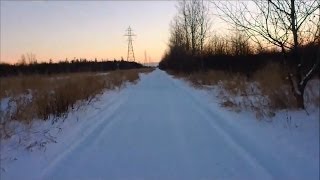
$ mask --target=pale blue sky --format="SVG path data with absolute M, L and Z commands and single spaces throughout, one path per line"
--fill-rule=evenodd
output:
M 43 1 L 29 1 L 25 2 L 19 1 L 1 1 L 1 62 L 16 62 L 23 53 L 35 53 L 38 59 L 47 61 L 50 57 L 54 60 L 78 58 L 89 58 L 120 59 L 122 55 L 126 59 L 127 47 L 127 42 L 124 36 L 126 28 L 130 25 L 137 35 L 134 42 L 134 48 L 137 59 L 144 61 L 144 51 L 146 50 L 152 61 L 159 61 L 167 46 L 166 43 L 168 39 L 169 27 L 170 22 L 176 13 L 176 1 L 93 1 L 55 1 L 51 2 Z

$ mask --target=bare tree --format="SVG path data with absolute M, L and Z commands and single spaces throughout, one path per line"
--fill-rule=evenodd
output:
M 208 55 L 232 55 L 237 56 L 253 54 L 254 53 L 249 40 L 250 38 L 244 33 L 236 29 L 233 35 L 229 36 L 224 36 L 212 35 L 210 39 L 208 41 L 205 47 L 205 53 Z
M 197 54 L 202 53 L 205 42 L 208 36 L 208 31 L 210 27 L 209 9 L 203 0 L 183 0 L 178 2 L 178 17 L 174 20 L 178 22 L 179 25 L 183 31 L 186 50 L 191 52 L 192 56 Z
M 319 19 L 319 13 L 320 9 L 318 0 L 268 0 L 264 1 L 258 0 L 254 0 L 250 2 L 254 8 L 250 8 L 248 2 L 228 2 L 212 1 L 220 11 L 222 19 L 240 28 L 250 36 L 253 41 L 258 42 L 262 39 L 280 48 L 285 56 L 283 63 L 288 72 L 288 78 L 290 82 L 299 107 L 304 109 L 304 100 L 303 96 L 306 85 L 319 67 L 320 63 L 319 57 L 315 62 L 314 65 L 305 72 L 303 69 L 304 63 L 299 48 L 303 43 L 303 39 L 312 36 L 316 37 L 319 26 L 315 27 L 315 25 Z M 288 67 L 288 62 L 290 58 L 294 61 L 295 67 L 291 68 Z M 292 55 L 290 57 L 288 52 Z
M 184 27 L 180 20 L 178 16 L 176 16 L 171 23 L 170 28 L 170 36 L 171 34 L 169 41 L 169 48 L 177 47 L 181 47 L 186 48 L 184 49 L 188 51 L 188 45 L 189 47 L 188 41 Z
M 245 33 L 241 32 L 237 29 L 236 28 L 235 35 L 232 36 L 230 42 L 231 40 L 231 47 L 230 47 L 232 54 L 236 56 L 243 55 L 247 55 L 252 53 L 251 48 L 249 42 L 249 37 Z
M 211 28 L 211 23 L 209 13 L 209 5 L 207 4 L 202 0 L 203 1 L 196 1 L 199 3 L 198 8 L 200 9 L 199 12 L 199 16 L 198 20 L 200 28 L 199 35 L 199 41 L 200 51 L 202 54 L 204 46 L 205 42 L 208 37 L 210 26 Z
M 22 65 L 26 65 L 26 58 L 24 54 L 23 53 L 18 61 L 18 64 Z
M 28 61 L 28 63 L 31 64 L 37 64 L 37 62 L 36 55 L 32 53 L 28 53 L 26 54 Z

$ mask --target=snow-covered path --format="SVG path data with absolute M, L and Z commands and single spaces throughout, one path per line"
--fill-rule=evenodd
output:
M 162 71 L 156 70 L 151 73 L 143 76 L 138 84 L 122 91 L 112 105 L 100 110 L 93 119 L 100 119 L 88 128 L 84 129 L 78 139 L 72 141 L 66 149 L 58 148 L 59 153 L 54 154 L 49 151 L 48 161 L 40 163 L 42 167 L 35 174 L 27 173 L 29 177 L 25 176 L 21 172 L 20 177 L 34 179 L 302 179 L 313 179 L 319 177 L 319 161 L 312 158 L 320 158 L 315 154 L 307 155 L 299 152 L 294 146 L 288 146 L 289 151 L 276 146 L 282 143 L 277 142 L 263 141 L 269 135 L 257 137 L 250 133 L 250 129 L 242 129 L 231 123 L 229 119 L 215 111 L 207 104 L 203 98 L 199 97 L 188 87 L 178 80 L 174 79 Z

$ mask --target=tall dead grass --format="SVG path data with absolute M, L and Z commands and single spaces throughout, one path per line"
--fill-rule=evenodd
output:
M 267 96 L 268 102 L 269 107 L 273 110 L 291 109 L 295 109 L 297 106 L 296 101 L 292 92 L 284 71 L 282 70 L 280 65 L 278 64 L 270 63 L 272 64 L 269 64 L 264 68 L 259 71 L 256 72 L 253 77 L 253 81 L 257 82 L 262 95 L 263 95 Z
M 220 101 L 221 106 L 231 109 L 237 112 L 245 109 L 254 111 L 258 120 L 264 117 L 270 117 L 274 116 L 276 111 L 287 109 L 296 109 L 297 106 L 296 101 L 287 80 L 286 81 L 284 72 L 279 64 L 274 63 L 270 63 L 260 70 L 256 72 L 249 78 L 246 75 L 238 73 L 232 73 L 224 71 L 217 71 L 197 72 L 189 74 L 171 72 L 168 72 L 176 77 L 184 79 L 190 82 L 194 86 L 198 88 L 204 88 L 207 86 L 212 86 L 219 91 L 217 96 Z M 311 79 L 310 83 L 311 85 L 306 87 L 305 96 L 306 94 L 306 103 L 310 106 L 314 106 L 319 107 L 320 98 L 319 94 L 314 86 L 319 87 L 319 80 L 317 85 Z
M 126 82 L 135 83 L 139 80 L 139 73 L 149 73 L 154 69 L 146 68 L 144 69 L 118 70 L 110 72 L 106 74 L 88 73 L 83 73 L 43 76 L 45 75 L 40 75 L 22 76 L 2 78 L 0 80 L 0 100 L 8 99 L 7 107 L 0 112 L 1 117 L 0 122 L 0 138 L 6 137 L 10 137 L 10 131 L 5 127 L 8 122 L 17 121 L 29 124 L 33 119 L 41 119 L 46 120 L 52 117 L 54 118 L 66 116 L 70 109 L 75 109 L 79 104 L 78 102 L 90 103 L 98 94 L 100 94 L 106 90 L 119 89 L 125 86 Z

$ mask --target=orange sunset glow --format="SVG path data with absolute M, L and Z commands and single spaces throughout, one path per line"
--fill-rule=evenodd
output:
M 175 2 L 164 1 L 154 2 L 143 1 L 127 2 L 104 1 L 96 2 L 83 1 L 79 2 L 57 2 L 39 1 L 15 2 L 1 1 L 1 62 L 12 63 L 16 63 L 22 54 L 29 53 L 35 54 L 38 62 L 51 60 L 55 61 L 78 58 L 97 59 L 126 59 L 127 53 L 127 40 L 124 35 L 127 28 L 131 26 L 134 32 L 137 36 L 132 40 L 137 62 L 145 62 L 145 52 L 146 52 L 148 61 L 159 62 L 166 48 L 169 30 L 169 24 L 175 13 Z

